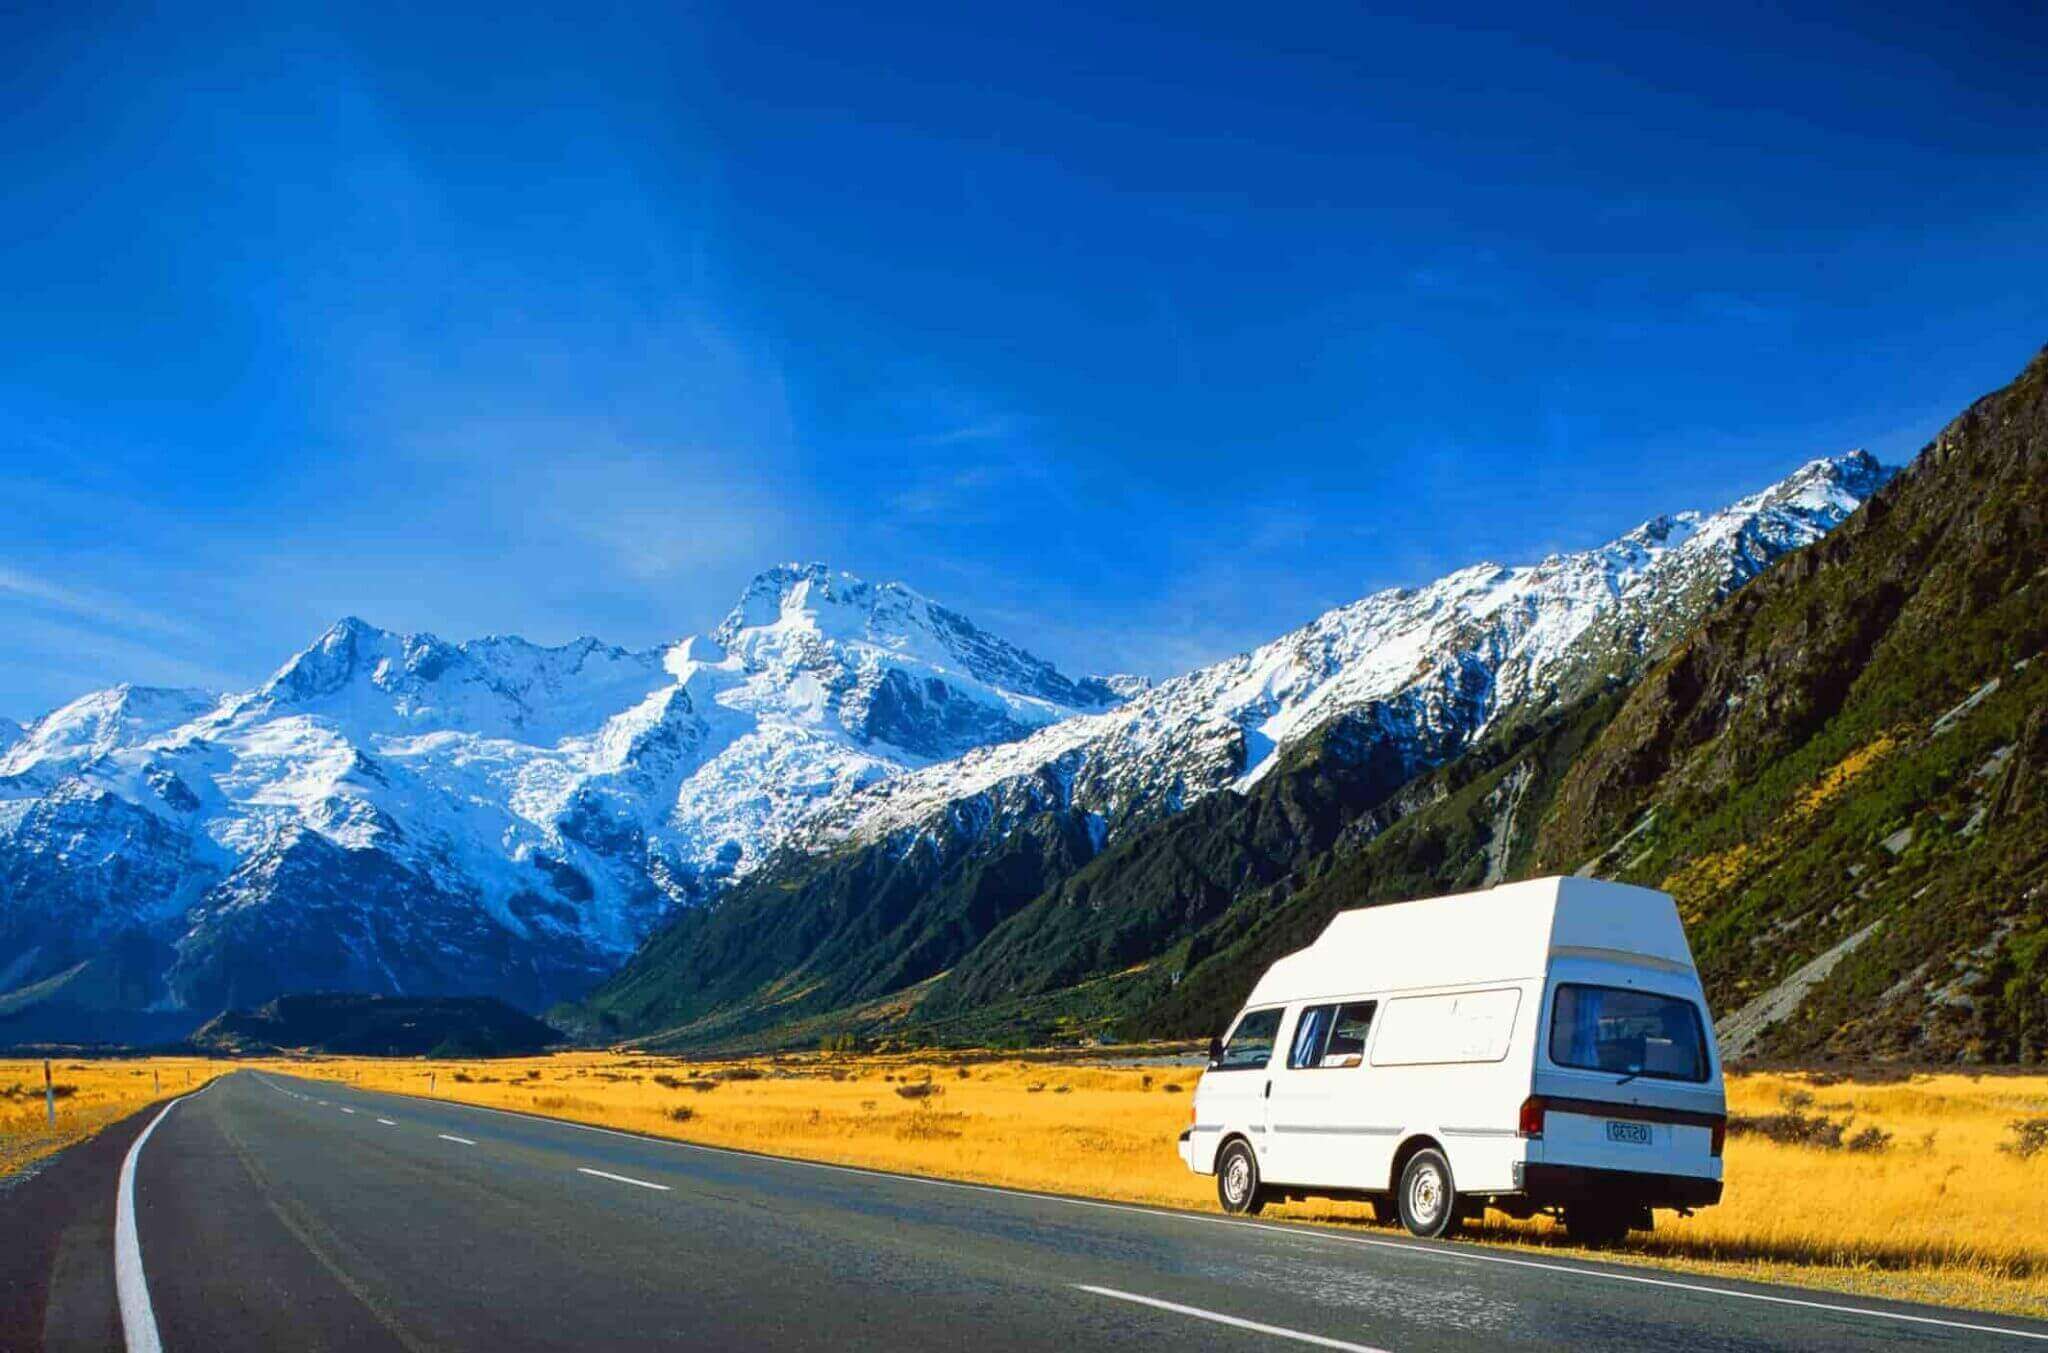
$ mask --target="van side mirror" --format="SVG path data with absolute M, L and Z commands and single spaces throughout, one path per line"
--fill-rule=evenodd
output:
M 1208 1066 L 1213 1068 L 1221 1063 L 1223 1054 L 1223 1043 L 1221 1037 L 1213 1034 L 1209 1040 L 1207 1056 Z

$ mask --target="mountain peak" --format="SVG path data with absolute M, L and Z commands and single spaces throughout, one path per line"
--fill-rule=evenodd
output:
M 794 656 L 805 663 L 814 659 L 820 643 L 836 649 L 920 662 L 938 670 L 962 671 L 991 686 L 1081 711 L 1117 703 L 1116 693 L 1105 686 L 1074 682 L 1046 661 L 986 631 L 964 615 L 938 604 L 900 582 L 873 583 L 820 562 L 780 564 L 755 576 L 711 638 L 722 649 L 750 663 Z
M 379 659 L 403 653 L 408 667 L 417 666 L 422 656 L 448 648 L 432 634 L 397 635 L 349 614 L 338 620 L 276 672 L 258 693 L 273 700 L 299 701 L 331 694 L 346 686 L 358 673 L 373 669 Z
M 1895 473 L 1894 467 L 1886 467 L 1864 449 L 1855 449 L 1841 455 L 1811 459 L 1775 484 L 1735 506 L 1734 510 L 1786 507 L 1825 510 L 1841 509 L 1850 511 L 1877 490 Z

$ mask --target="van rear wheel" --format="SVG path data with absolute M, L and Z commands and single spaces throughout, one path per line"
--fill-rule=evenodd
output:
M 1241 1140 L 1233 1140 L 1224 1146 L 1217 1163 L 1217 1184 L 1219 1201 L 1224 1211 L 1234 1215 L 1255 1215 L 1263 1208 L 1266 1198 L 1255 1156 L 1249 1145 Z
M 1440 1238 L 1455 1226 L 1459 1217 L 1459 1203 L 1448 1163 L 1441 1151 L 1426 1147 L 1410 1158 L 1402 1172 L 1396 1199 L 1400 1220 L 1413 1235 L 1425 1238 Z

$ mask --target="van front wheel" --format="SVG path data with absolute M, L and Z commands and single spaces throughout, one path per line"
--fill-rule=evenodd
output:
M 1459 1204 L 1448 1162 L 1440 1151 L 1427 1147 L 1413 1155 L 1403 1169 L 1396 1200 L 1401 1221 L 1413 1235 L 1424 1238 L 1440 1238 L 1452 1229 L 1459 1215 Z
M 1224 1212 L 1236 1215 L 1255 1215 L 1263 1208 L 1265 1197 L 1255 1156 L 1249 1145 L 1241 1140 L 1234 1140 L 1224 1146 L 1217 1163 L 1218 1198 Z

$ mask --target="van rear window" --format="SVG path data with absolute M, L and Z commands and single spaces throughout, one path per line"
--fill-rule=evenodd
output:
M 1708 1063 L 1703 1030 L 1697 1007 L 1691 1000 L 1640 990 L 1567 983 L 1556 988 L 1550 1034 L 1550 1059 L 1559 1066 L 1662 1079 L 1701 1082 L 1708 1078 Z

